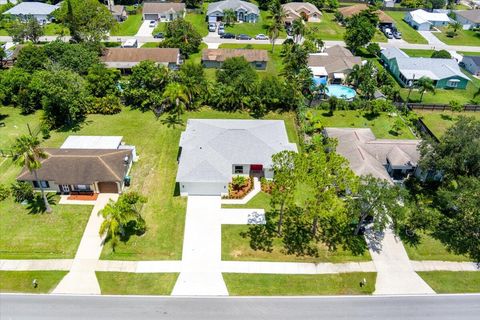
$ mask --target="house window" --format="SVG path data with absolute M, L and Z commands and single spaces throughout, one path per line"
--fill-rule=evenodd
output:
M 239 165 L 236 165 L 234 168 L 234 173 L 239 174 L 243 174 L 243 166 Z
M 457 80 L 450 80 L 447 82 L 447 86 L 450 87 L 454 88 L 458 87 L 458 85 L 459 81 Z
M 35 188 L 40 188 L 40 186 L 43 188 L 49 188 L 49 182 L 47 181 L 42 181 L 36 182 L 38 181 L 33 181 L 33 184 Z
M 90 186 L 88 185 L 75 185 L 74 188 L 75 190 L 82 191 L 88 191 L 90 190 Z
M 262 68 L 262 64 L 263 66 L 262 62 L 256 62 L 255 64 L 256 68 Z

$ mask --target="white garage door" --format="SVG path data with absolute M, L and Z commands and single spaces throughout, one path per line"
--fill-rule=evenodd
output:
M 158 14 L 144 14 L 144 20 L 157 20 L 158 18 Z
M 218 195 L 228 192 L 225 184 L 221 183 L 180 183 L 182 193 L 188 193 L 188 195 Z

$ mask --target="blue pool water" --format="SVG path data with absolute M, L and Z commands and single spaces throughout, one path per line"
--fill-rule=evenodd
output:
M 353 99 L 356 95 L 356 94 L 355 90 L 349 87 L 341 85 L 327 85 L 328 91 L 325 93 L 329 96 L 335 96 L 335 97 L 347 100 Z
M 316 86 L 320 85 L 321 84 L 327 84 L 327 77 L 313 76 L 313 80 Z

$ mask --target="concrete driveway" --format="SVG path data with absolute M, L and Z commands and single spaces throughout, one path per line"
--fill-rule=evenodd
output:
M 156 28 L 154 28 L 149 26 L 150 20 L 147 20 L 143 22 L 136 35 L 134 36 L 137 37 L 151 37 L 154 29 Z

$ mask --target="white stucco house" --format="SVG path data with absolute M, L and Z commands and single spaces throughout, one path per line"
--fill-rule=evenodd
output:
M 40 2 L 22 2 L 13 7 L 2 14 L 9 15 L 22 20 L 27 19 L 31 17 L 35 18 L 40 24 L 44 24 L 53 21 L 52 13 L 60 7 L 57 5 L 52 5 Z
M 223 1 L 214 2 L 209 4 L 206 13 L 208 22 L 212 22 L 221 21 L 223 18 L 225 10 L 233 10 L 237 17 L 237 21 L 241 22 L 245 22 L 254 23 L 258 22 L 260 12 L 258 6 L 252 3 L 244 1 L 238 0 L 227 0 Z
M 439 13 L 429 12 L 422 9 L 407 12 L 404 17 L 404 20 L 413 28 L 420 31 L 428 31 L 434 27 L 440 27 L 447 26 L 452 21 L 446 13 Z
M 190 119 L 187 123 L 186 129 L 181 135 L 179 146 L 179 165 L 176 180 L 179 184 L 181 196 L 196 195 L 228 195 L 228 185 L 234 176 L 242 175 L 247 176 L 251 175 L 262 176 L 268 179 L 273 178 L 272 161 L 272 155 L 285 150 L 298 152 L 296 144 L 289 142 L 284 122 L 279 120 L 234 120 Z

